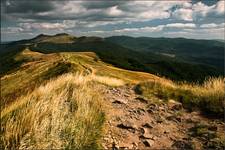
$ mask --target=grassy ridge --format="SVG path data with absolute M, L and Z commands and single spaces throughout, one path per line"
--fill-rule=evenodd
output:
M 182 81 L 182 80 L 191 81 L 202 81 L 208 76 L 218 76 L 223 74 L 223 72 L 217 68 L 203 64 L 194 64 L 190 62 L 192 61 L 186 62 L 182 61 L 178 58 L 171 58 L 167 56 L 156 54 L 152 52 L 141 52 L 132 50 L 119 45 L 102 40 L 98 39 L 98 40 L 94 39 L 94 40 L 87 38 L 78 38 L 75 42 L 70 44 L 66 43 L 51 43 L 49 42 L 36 44 L 30 47 L 34 51 L 38 51 L 43 53 L 64 52 L 87 52 L 91 51 L 97 54 L 104 62 L 112 64 L 117 67 L 137 71 L 142 71 L 162 76 L 164 76 L 173 80 L 177 80 Z
M 126 83 L 129 82 L 135 83 L 141 80 L 142 76 L 148 80 L 153 79 L 158 77 L 146 73 L 136 72 L 117 68 L 110 65 L 106 64 L 100 60 L 96 61 L 96 54 L 88 52 L 86 53 L 61 53 L 45 54 L 29 51 L 31 50 L 25 50 L 20 53 L 16 55 L 15 59 L 18 61 L 23 60 L 21 65 L 14 69 L 9 72 L 1 78 L 1 94 L 2 98 L 1 103 L 2 107 L 5 107 L 12 102 L 16 100 L 16 98 L 28 93 L 32 91 L 37 87 L 48 82 L 49 79 L 55 78 L 65 73 L 71 72 L 72 73 L 79 72 L 85 75 L 94 73 L 97 75 L 96 80 L 105 80 L 106 77 L 114 78 L 115 82 L 111 81 L 112 83 L 117 84 L 122 84 L 115 81 L 121 79 L 125 81 Z
M 1 78 L 1 90 L 2 102 L 1 100 L 2 107 L 4 107 L 12 101 L 14 101 L 16 98 L 33 90 L 38 86 L 48 80 L 64 73 L 69 71 L 69 67 L 68 64 L 65 64 L 61 62 L 61 57 L 58 57 L 60 56 L 55 54 L 45 55 L 40 54 L 42 53 L 37 53 L 30 51 L 26 50 L 16 55 L 16 56 L 14 60 L 22 62 L 23 63 L 19 66 L 11 70 L 6 75 Z

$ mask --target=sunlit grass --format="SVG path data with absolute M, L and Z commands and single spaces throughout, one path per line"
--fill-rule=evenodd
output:
M 54 80 L 53 80 L 42 86 L 36 89 L 31 93 L 16 100 L 14 104 L 4 109 L 1 116 L 2 123 L 1 134 L 1 139 L 0 143 L 2 147 L 7 148 L 23 149 L 27 148 L 32 149 L 66 148 L 71 149 L 81 149 L 90 148 L 94 149 L 99 146 L 97 141 L 101 135 L 102 127 L 104 120 L 104 114 L 102 110 L 102 96 L 100 90 L 97 85 L 92 83 L 83 76 L 70 74 L 66 74 Z
M 102 76 L 92 75 L 92 77 L 91 77 L 93 81 L 99 82 L 103 84 L 105 84 L 109 86 L 121 86 L 125 85 L 125 82 L 123 80 L 119 79 L 106 76 Z
M 144 82 L 136 86 L 136 92 L 143 95 L 147 97 L 157 96 L 158 98 L 166 100 L 170 99 L 174 99 L 179 101 L 182 102 L 185 107 L 191 110 L 200 109 L 205 113 L 209 113 L 216 114 L 220 116 L 222 116 L 224 112 L 225 87 L 225 79 L 221 77 L 217 78 L 210 78 L 206 79 L 204 83 L 200 85 L 200 84 L 177 83 L 167 80 L 157 80 L 149 82 Z

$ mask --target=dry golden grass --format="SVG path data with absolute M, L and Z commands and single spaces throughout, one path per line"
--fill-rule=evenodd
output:
M 20 98 L 13 104 L 2 111 L 1 120 L 2 120 L 1 137 L 0 143 L 3 148 L 7 149 L 11 148 L 16 149 L 53 149 L 51 148 L 86 149 L 90 148 L 94 149 L 98 147 L 98 139 L 101 134 L 101 129 L 104 119 L 104 114 L 102 110 L 102 99 L 101 92 L 95 92 L 99 90 L 97 85 L 90 82 L 88 78 L 80 75 L 66 74 L 48 82 L 47 84 L 35 89 L 32 93 Z
M 102 76 L 92 75 L 91 78 L 92 80 L 106 85 L 111 86 L 121 86 L 125 85 L 125 82 L 123 80 L 111 77 L 106 76 Z
M 223 96 L 225 92 L 225 78 L 221 78 L 223 77 L 219 78 L 209 78 L 209 79 L 205 81 L 203 85 L 195 85 L 191 87 L 191 88 L 193 92 L 196 91 L 196 94 L 200 95 L 198 96 L 209 95 L 218 95 Z
M 95 72 L 96 75 L 102 76 L 106 77 L 105 76 L 111 77 L 122 80 L 127 83 L 133 83 L 135 84 L 141 81 L 146 80 L 155 80 L 153 79 L 159 80 L 160 78 L 155 75 L 154 75 L 147 73 L 142 72 L 134 71 L 127 70 L 115 67 L 100 60 L 96 61 L 95 60 L 97 57 L 95 53 L 91 52 L 67 52 L 63 52 L 65 53 L 60 53 L 66 62 L 67 61 L 74 63 L 78 65 L 83 64 L 81 65 L 85 66 Z
M 136 87 L 136 91 L 141 94 L 147 97 L 157 96 L 158 98 L 167 100 L 170 99 L 174 99 L 179 101 L 183 103 L 185 107 L 192 110 L 195 109 L 200 109 L 205 113 L 210 113 L 215 114 L 219 116 L 222 116 L 224 112 L 224 108 L 225 104 L 224 105 L 225 95 L 225 78 L 220 77 L 218 78 L 209 78 L 202 84 L 200 84 L 177 83 L 164 79 L 157 80 L 149 82 L 145 82 L 140 84 Z

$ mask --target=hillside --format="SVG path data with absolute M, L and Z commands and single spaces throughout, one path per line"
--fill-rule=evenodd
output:
M 117 44 L 118 44 L 127 48 L 130 48 L 136 51 L 147 52 L 152 52 L 158 54 L 162 54 L 160 55 L 166 54 L 171 57 L 185 61 L 190 63 L 199 63 L 213 66 L 221 70 L 223 70 L 224 66 L 224 42 L 220 41 L 212 40 L 199 40 L 180 38 L 160 38 L 138 37 L 138 38 L 123 36 L 117 36 L 113 37 L 106 38 L 106 40 Z
M 130 71 L 125 70 L 114 67 L 99 60 L 95 53 L 90 52 L 86 52 L 78 53 L 79 52 L 45 54 L 37 52 L 34 52 L 28 49 L 24 49 L 24 50 L 17 54 L 16 53 L 15 61 L 22 63 L 17 67 L 17 66 L 11 70 L 5 75 L 2 78 L 2 88 L 3 104 L 10 102 L 8 99 L 12 99 L 19 96 L 23 94 L 23 92 L 27 92 L 31 91 L 37 86 L 44 83 L 44 81 L 48 80 L 64 73 L 73 72 L 82 72 L 82 74 L 89 74 L 94 72 L 97 75 L 106 75 L 110 77 L 122 78 L 126 78 L 125 82 L 126 81 L 134 82 L 135 83 L 141 80 L 142 75 L 146 79 L 159 78 L 156 76 L 145 73 Z M 125 77 L 129 74 L 129 78 Z M 14 84 L 18 85 L 15 88 Z
M 32 51 L 28 47 L 18 51 L 14 56 L 13 60 L 20 63 L 15 66 L 13 65 L 1 78 L 1 124 L 2 122 L 0 146 L 4 149 L 13 148 L 17 149 L 50 148 L 85 149 L 118 148 L 137 148 L 141 149 L 152 148 L 168 148 L 172 147 L 176 149 L 185 148 L 196 149 L 211 148 L 215 148 L 219 149 L 224 148 L 224 142 L 225 136 L 223 130 L 225 126 L 223 121 L 221 120 L 224 106 L 223 100 L 225 96 L 224 90 L 224 78 L 220 78 L 210 79 L 202 85 L 192 84 L 179 84 L 171 81 L 148 73 L 125 70 L 104 62 L 94 52 L 64 52 L 44 54 L 44 53 Z
M 95 37 L 76 37 L 66 34 L 58 34 L 53 36 L 45 35 L 40 35 L 32 39 L 28 40 L 24 40 L 2 45 L 1 56 L 1 62 L 8 62 L 6 66 L 1 64 L 1 72 L 4 74 L 5 71 L 7 71 L 7 67 L 11 68 L 11 67 L 21 63 L 12 59 L 21 49 L 28 47 L 33 51 L 35 51 L 47 54 L 49 53 L 64 52 L 88 52 L 90 51 L 96 53 L 99 58 L 105 62 L 121 68 L 137 71 L 142 71 L 169 78 L 173 80 L 180 81 L 194 81 L 203 82 L 206 77 L 213 76 L 217 77 L 224 74 L 222 69 L 221 71 L 221 67 L 214 66 L 206 63 L 192 63 L 195 62 L 188 58 L 188 61 L 182 58 L 184 54 L 180 57 L 174 57 L 166 52 L 160 53 L 158 52 L 156 53 L 152 51 L 144 51 L 141 47 L 137 50 L 135 46 L 128 46 L 122 43 L 112 43 L 112 40 Z M 206 61 L 212 61 L 215 63 L 219 62 L 221 65 L 220 59 L 217 58 L 217 56 L 210 53 L 210 57 L 215 57 L 213 61 L 211 58 Z M 192 46 L 194 47 L 193 51 L 197 51 L 197 52 L 202 54 L 202 49 L 196 50 L 199 47 L 203 47 L 201 42 L 200 45 Z M 187 51 L 183 50 L 185 52 L 185 56 L 189 56 Z M 158 43 L 156 42 L 157 45 L 164 45 L 162 42 Z M 196 54 L 193 54 L 195 57 L 201 57 Z M 179 40 L 174 45 L 176 47 Z M 201 56 L 202 59 L 206 57 Z M 220 51 L 221 47 L 217 50 Z M 132 40 L 131 43 L 135 43 Z M 182 42 L 179 43 L 182 45 Z

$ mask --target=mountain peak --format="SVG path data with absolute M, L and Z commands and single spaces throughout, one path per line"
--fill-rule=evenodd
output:
M 39 43 L 47 42 L 54 43 L 73 43 L 75 38 L 75 37 L 66 33 L 60 33 L 58 34 L 52 35 L 40 34 L 34 38 L 33 37 L 32 42 Z
M 66 33 L 59 33 L 57 34 L 53 35 L 55 36 L 72 36 L 70 34 Z
M 37 35 L 34 39 L 46 37 L 50 37 L 50 35 L 42 34 L 38 34 L 40 35 Z

